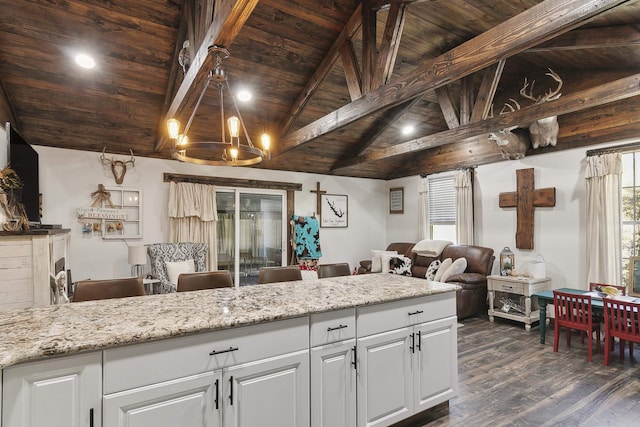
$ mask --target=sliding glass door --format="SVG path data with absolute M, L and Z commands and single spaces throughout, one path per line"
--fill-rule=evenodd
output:
M 286 252 L 286 191 L 254 191 L 234 189 L 218 189 L 216 195 L 218 214 L 217 236 L 218 240 L 218 269 L 229 269 L 232 273 L 236 286 L 241 286 L 257 284 L 258 271 L 261 266 L 270 266 L 283 265 L 283 259 Z

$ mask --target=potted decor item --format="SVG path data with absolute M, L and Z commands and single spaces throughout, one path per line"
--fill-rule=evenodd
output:
M 505 247 L 500 253 L 500 276 L 510 276 L 515 266 L 514 254 L 509 247 Z
M 0 170 L 0 223 L 3 229 L 6 229 L 5 225 L 14 222 L 16 206 L 20 203 L 22 195 L 23 182 L 14 170 L 8 165 L 1 169 Z

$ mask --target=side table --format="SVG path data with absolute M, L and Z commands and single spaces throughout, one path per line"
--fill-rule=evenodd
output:
M 532 295 L 536 292 L 542 291 L 550 289 L 550 278 L 537 278 L 502 276 L 493 275 L 487 277 L 487 285 L 489 296 L 489 308 L 488 313 L 490 322 L 494 322 L 494 317 L 499 317 L 521 322 L 525 323 L 525 330 L 530 332 L 532 323 L 540 319 L 537 297 L 533 296 L 532 302 Z M 495 308 L 496 298 L 496 291 L 505 295 L 497 302 L 499 307 Z M 524 296 L 524 307 L 520 307 L 518 301 Z M 513 301 L 515 295 L 517 299 Z

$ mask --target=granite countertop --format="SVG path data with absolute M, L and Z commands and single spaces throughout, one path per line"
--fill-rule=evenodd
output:
M 0 313 L 0 368 L 30 360 L 51 356 L 101 349 L 241 326 L 335 310 L 455 291 L 459 286 L 415 278 L 388 274 L 360 275 L 242 287 L 84 302 L 16 310 Z

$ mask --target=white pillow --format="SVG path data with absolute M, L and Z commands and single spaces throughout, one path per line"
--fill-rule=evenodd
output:
M 441 281 L 441 277 L 445 272 L 452 264 L 452 262 L 453 262 L 451 258 L 445 258 L 447 259 L 443 260 L 440 266 L 436 272 L 433 280 L 436 281 Z
M 177 286 L 178 276 L 183 273 L 191 273 L 195 272 L 195 264 L 193 259 L 187 259 L 189 260 L 174 262 L 165 262 L 168 277 L 170 282 Z
M 462 257 L 455 260 L 452 264 L 442 275 L 440 279 L 441 282 L 446 282 L 449 277 L 462 273 L 466 270 L 467 266 L 467 262 L 466 258 Z
M 390 256 L 396 256 L 398 255 L 397 251 L 371 250 L 372 257 L 371 264 L 371 272 L 381 272 L 383 264 L 382 261 L 382 255 L 389 256 L 386 260 L 385 264 L 387 273 L 388 269 L 388 264 Z
M 435 275 L 441 264 L 441 260 L 435 259 L 437 260 L 432 261 L 429 266 L 426 273 L 425 278 L 432 281 L 435 279 Z

